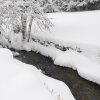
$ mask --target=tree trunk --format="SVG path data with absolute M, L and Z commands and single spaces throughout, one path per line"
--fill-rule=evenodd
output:
M 26 34 L 27 22 L 27 16 L 26 15 L 22 15 L 21 17 L 22 29 L 22 34 L 23 40 L 24 42 L 26 38 Z
M 28 38 L 27 36 L 28 43 L 31 37 L 31 31 L 33 19 L 33 16 L 31 16 L 28 28 Z

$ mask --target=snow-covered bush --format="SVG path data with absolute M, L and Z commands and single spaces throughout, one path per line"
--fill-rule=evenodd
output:
M 100 0 L 41 0 L 40 5 L 44 8 L 42 9 L 46 12 L 51 12 L 49 13 L 60 11 L 66 11 L 64 12 L 69 11 L 78 11 L 87 10 L 91 10 L 100 9 Z
M 63 11 L 78 11 L 87 10 L 91 10 L 100 9 L 100 0 L 72 0 L 74 1 L 69 1 L 66 5 L 68 6 L 65 6 L 64 10 L 65 8 L 67 9 Z

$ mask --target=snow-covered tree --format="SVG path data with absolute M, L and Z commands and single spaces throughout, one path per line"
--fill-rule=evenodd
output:
M 16 33 L 21 32 L 23 37 L 23 41 L 27 40 L 28 42 L 31 37 L 30 35 L 31 33 L 32 22 L 36 23 L 39 29 L 40 27 L 41 31 L 43 29 L 49 29 L 52 25 L 52 24 L 49 20 L 41 10 L 39 5 L 37 1 L 36 3 L 36 0 L 0 0 L 0 31 L 4 33 L 6 29 L 6 33 L 8 29 L 9 30 L 11 31 L 9 32 L 13 32 Z
M 76 11 L 87 10 L 91 10 L 100 9 L 100 0 L 36 0 L 41 2 L 39 2 L 40 4 L 43 8 L 45 12 L 50 12 L 50 13 L 58 11 Z

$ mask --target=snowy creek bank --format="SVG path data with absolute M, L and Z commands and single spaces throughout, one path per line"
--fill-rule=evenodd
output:
M 36 68 L 36 67 L 32 65 L 26 64 L 13 58 L 13 55 L 11 51 L 7 49 L 3 48 L 0 48 L 0 100 L 67 100 L 75 100 L 70 90 L 67 85 L 66 85 L 62 82 L 49 77 L 41 73 L 41 71 Z
M 77 72 L 69 68 L 64 68 L 53 64 L 53 61 L 49 58 L 43 56 L 37 53 L 30 51 L 32 52 L 20 51 L 19 50 L 20 55 L 16 57 L 18 59 L 23 62 L 33 65 L 42 70 L 42 72 L 49 76 L 62 81 L 66 83 L 68 85 L 76 99 L 77 100 L 100 100 L 100 86 L 94 83 L 88 81 L 80 77 L 77 73 Z

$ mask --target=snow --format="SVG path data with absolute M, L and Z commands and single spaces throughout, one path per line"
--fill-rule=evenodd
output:
M 71 12 L 65 13 L 54 13 L 48 14 L 48 17 L 51 18 L 52 23 L 53 21 L 54 26 L 55 27 L 51 29 L 51 32 L 44 31 L 39 34 L 37 33 L 32 35 L 37 37 L 40 36 L 42 37 L 40 38 L 49 38 L 49 40 L 60 40 L 65 42 L 66 41 L 78 43 L 82 43 L 92 45 L 100 46 L 100 38 L 99 40 L 100 34 L 100 27 L 99 29 L 100 23 L 100 9 L 99 11 L 95 11 L 81 12 L 77 12 L 69 13 Z
M 0 100 L 34 100 L 32 99 L 37 100 L 75 100 L 71 93 L 69 89 L 64 83 L 57 80 L 51 78 L 44 75 L 37 69 L 34 66 L 23 63 L 13 58 L 13 55 L 10 50 L 2 48 L 0 50 Z
M 79 12 L 75 12 L 71 13 L 72 12 L 62 13 L 64 12 L 48 14 L 48 16 L 54 25 L 54 26 L 55 27 L 51 28 L 51 32 L 45 31 L 39 32 L 41 31 L 37 29 L 36 24 L 35 26 L 33 21 L 32 33 L 33 34 L 31 34 L 33 38 L 38 39 L 42 42 L 44 41 L 51 42 L 55 44 L 59 44 L 61 46 L 70 47 L 74 49 L 72 50 L 66 51 L 62 51 L 54 47 L 54 45 L 44 46 L 40 44 L 38 42 L 34 42 L 33 40 L 30 40 L 29 44 L 28 42 L 22 42 L 21 34 L 15 34 L 17 35 L 12 34 L 10 35 L 11 45 L 14 48 L 18 50 L 22 50 L 39 52 L 40 53 L 45 56 L 50 57 L 51 57 L 54 62 L 54 64 L 60 65 L 61 66 L 73 68 L 75 70 L 77 70 L 79 75 L 84 78 L 93 82 L 95 82 L 99 84 L 100 86 L 100 73 L 99 75 L 100 69 L 100 38 L 99 40 L 100 34 L 100 27 L 99 29 L 100 23 L 100 10 L 96 11 Z M 83 52 L 80 53 L 76 52 L 78 48 Z M 35 28 L 37 31 L 37 32 L 33 29 Z

